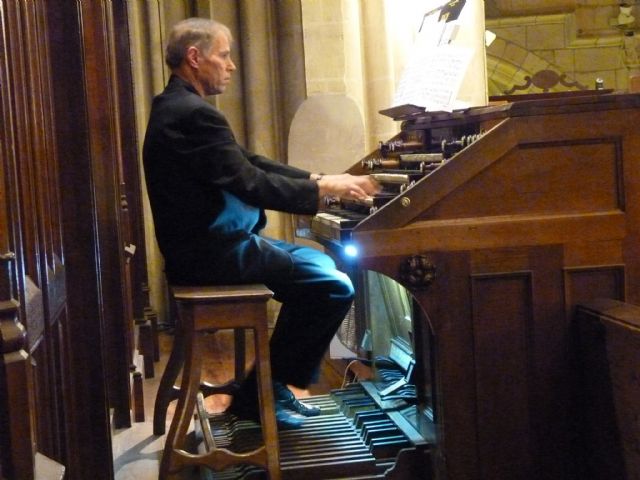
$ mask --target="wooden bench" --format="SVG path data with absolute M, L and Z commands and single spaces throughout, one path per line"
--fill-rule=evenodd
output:
M 577 306 L 574 324 L 574 339 L 576 343 L 576 377 L 579 382 L 577 404 L 580 415 L 578 423 L 584 444 L 580 451 L 584 456 L 582 478 L 615 479 L 638 479 L 640 470 L 640 415 L 637 410 L 640 403 L 640 306 L 611 299 L 595 299 Z
M 263 285 L 228 285 L 220 286 L 185 287 L 181 286 L 170 287 L 172 297 L 177 309 L 177 323 L 173 349 L 159 387 L 154 409 L 154 434 L 164 434 L 167 408 L 170 401 L 177 397 L 178 403 L 168 433 L 160 466 L 160 479 L 172 478 L 179 471 L 189 466 L 203 466 L 219 471 L 238 464 L 252 464 L 265 468 L 271 480 L 280 479 L 278 440 L 271 375 L 266 303 L 274 294 Z M 244 377 L 244 329 L 254 330 L 255 356 L 263 445 L 250 452 L 238 453 L 216 446 L 210 428 L 203 428 L 205 453 L 194 454 L 185 450 L 188 431 L 199 394 L 232 393 L 234 385 Z M 205 351 L 203 343 L 206 339 L 206 335 L 222 329 L 233 329 L 235 333 L 235 380 L 220 387 L 201 383 L 201 358 Z M 179 389 L 173 386 L 181 369 L 182 379 Z

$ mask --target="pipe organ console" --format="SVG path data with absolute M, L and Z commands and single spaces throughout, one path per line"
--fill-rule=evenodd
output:
M 371 364 L 375 377 L 309 400 L 322 406 L 324 413 L 297 432 L 281 432 L 283 478 L 356 479 L 573 479 L 588 478 L 574 413 L 576 391 L 571 364 L 570 321 L 576 304 L 599 297 L 640 303 L 640 147 L 640 95 L 584 92 L 572 94 L 554 94 L 450 113 L 392 112 L 402 124 L 400 133 L 349 169 L 349 173 L 373 175 L 384 187 L 380 194 L 363 202 L 342 202 L 335 198 L 313 218 L 297 218 L 297 236 L 321 243 L 354 280 L 358 293 L 354 316 L 359 339 L 365 334 L 371 347 L 356 352 Z
M 374 214 L 388 202 L 394 199 L 434 172 L 457 153 L 481 137 L 483 132 L 474 127 L 468 128 L 448 128 L 440 130 L 407 130 L 398 137 L 387 142 L 380 142 L 378 150 L 359 162 L 362 173 L 370 174 L 383 187 L 382 191 L 373 197 L 359 201 L 349 201 L 330 198 L 326 199 L 326 210 L 319 213 L 311 219 L 310 233 L 320 240 L 329 239 L 343 243 L 348 239 L 351 229 L 367 217 Z M 302 236 L 308 235 L 302 231 Z

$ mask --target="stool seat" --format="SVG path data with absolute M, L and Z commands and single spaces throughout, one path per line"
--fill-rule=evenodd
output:
M 178 402 L 167 436 L 160 466 L 160 479 L 172 478 L 186 466 L 204 466 L 218 471 L 240 463 L 257 465 L 265 469 L 272 480 L 280 479 L 278 438 L 276 424 L 270 362 L 266 304 L 273 294 L 268 288 L 261 284 L 245 285 L 195 286 L 170 286 L 171 295 L 177 311 L 176 332 L 170 358 L 160 383 L 154 410 L 154 433 L 163 434 L 168 403 L 177 396 Z M 257 376 L 259 407 L 264 444 L 251 452 L 235 453 L 225 448 L 216 447 L 214 438 L 209 428 L 203 428 L 205 452 L 198 454 L 187 452 L 185 448 L 187 434 L 199 395 L 215 393 L 232 393 L 232 387 L 244 378 L 244 329 L 254 330 L 255 354 L 255 367 Z M 201 363 L 206 335 L 222 329 L 233 329 L 235 333 L 235 378 L 231 385 L 214 386 L 201 383 Z M 180 387 L 176 388 L 174 384 L 180 369 L 183 373 Z
M 183 303 L 206 303 L 242 301 L 254 299 L 261 300 L 268 300 L 273 296 L 273 292 L 263 285 L 259 284 L 251 284 L 247 285 L 230 285 L 208 286 L 170 286 L 170 290 L 175 301 Z

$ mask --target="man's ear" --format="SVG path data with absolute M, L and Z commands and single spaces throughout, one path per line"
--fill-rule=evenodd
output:
M 198 48 L 194 46 L 191 46 L 187 49 L 185 57 L 188 64 L 190 66 L 197 69 L 199 65 L 200 53 Z

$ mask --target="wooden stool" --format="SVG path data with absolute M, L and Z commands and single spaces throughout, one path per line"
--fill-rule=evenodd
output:
M 178 315 L 173 350 L 160 384 L 154 410 L 154 434 L 163 434 L 168 403 L 177 396 L 178 404 L 168 433 L 160 466 L 160 479 L 168 479 L 180 470 L 188 466 L 204 466 L 219 471 L 236 464 L 253 464 L 265 468 L 271 480 L 280 479 L 278 441 L 271 374 L 266 312 L 266 304 L 273 293 L 263 285 L 235 285 L 231 286 L 171 287 L 171 294 L 177 306 Z M 201 388 L 201 358 L 204 351 L 203 344 L 205 333 L 211 333 L 221 329 L 234 329 L 236 341 L 235 357 L 236 377 L 244 375 L 244 329 L 254 329 L 255 363 L 264 444 L 255 450 L 247 453 L 235 453 L 223 448 L 216 448 L 210 432 L 204 431 L 206 450 L 204 454 L 193 454 L 184 450 L 188 430 L 196 404 L 196 399 Z M 204 385 L 205 394 L 225 392 L 230 392 L 229 384 L 221 386 Z M 174 383 L 183 364 L 180 388 L 176 390 Z

